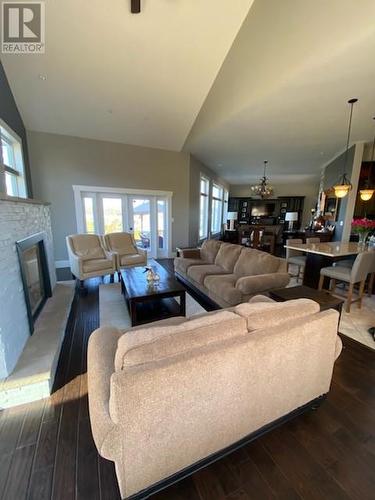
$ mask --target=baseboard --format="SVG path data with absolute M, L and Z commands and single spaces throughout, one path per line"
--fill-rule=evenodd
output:
M 70 266 L 69 260 L 59 260 L 55 261 L 55 267 L 56 269 L 61 268 L 69 268 Z

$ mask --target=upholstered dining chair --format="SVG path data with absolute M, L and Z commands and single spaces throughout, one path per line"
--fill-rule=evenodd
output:
M 119 232 L 117 233 L 110 233 L 103 236 L 103 243 L 106 250 L 114 254 L 116 259 L 116 268 L 118 272 L 122 269 L 128 267 L 147 265 L 147 250 L 137 247 L 133 234 L 124 232 Z
M 80 281 L 81 289 L 83 289 L 83 281 L 88 278 L 110 275 L 112 280 L 116 269 L 116 260 L 115 256 L 103 248 L 100 236 L 93 234 L 75 234 L 66 237 L 66 241 L 71 271 L 73 276 Z
M 305 267 L 306 261 L 306 256 L 302 252 L 288 248 L 288 246 L 292 246 L 295 244 L 302 244 L 304 240 L 296 238 L 294 239 L 290 239 L 286 240 L 286 254 L 287 268 L 287 272 L 289 272 L 289 267 L 291 264 L 297 266 L 298 269 L 296 277 L 298 282 L 302 269 L 302 274 Z
M 369 273 L 369 277 L 367 285 L 367 293 L 369 297 L 371 297 L 374 286 L 375 276 L 375 259 L 374 257 L 373 263 L 370 269 Z M 340 266 L 348 268 L 352 268 L 352 267 L 354 263 L 354 259 L 345 259 L 340 261 L 336 262 L 336 266 Z M 375 254 L 375 250 L 369 250 L 372 252 Z
M 335 292 L 337 282 L 349 283 L 346 305 L 346 312 L 350 312 L 352 302 L 358 302 L 358 307 L 361 308 L 365 285 L 367 277 L 375 266 L 375 252 L 366 251 L 358 254 L 351 268 L 343 265 L 336 265 L 323 268 L 320 271 L 319 291 L 323 289 L 324 280 L 326 277 L 330 279 L 330 291 Z M 354 285 L 359 284 L 358 298 L 353 300 Z

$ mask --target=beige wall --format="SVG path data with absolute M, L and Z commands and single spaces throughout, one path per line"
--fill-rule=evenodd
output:
M 195 157 L 191 155 L 190 160 L 190 200 L 189 223 L 189 246 L 197 246 L 199 239 L 199 218 L 200 196 L 200 174 L 202 173 L 212 181 L 217 182 L 227 189 L 229 190 L 230 185 Z M 210 202 L 208 206 L 212 206 Z
M 316 182 L 304 183 L 277 184 L 273 183 L 275 197 L 292 196 L 305 196 L 304 206 L 304 210 L 302 222 L 303 227 L 310 222 L 311 213 L 310 209 L 316 207 L 319 191 L 319 180 L 316 180 Z M 250 193 L 250 189 L 249 185 L 230 185 L 230 196 L 249 197 Z
M 172 207 L 173 224 L 172 231 L 173 251 L 176 245 L 187 246 L 189 242 L 189 220 L 190 158 L 188 154 L 101 141 L 85 139 L 68 136 L 35 132 L 28 132 L 28 137 L 34 197 L 52 202 L 52 226 L 54 238 L 56 260 L 67 260 L 65 241 L 65 235 L 77 232 L 72 184 L 110 187 L 165 190 L 173 192 Z

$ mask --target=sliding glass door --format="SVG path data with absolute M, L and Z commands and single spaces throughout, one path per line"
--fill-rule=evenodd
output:
M 84 232 L 91 233 L 105 234 L 115 232 L 132 232 L 137 246 L 147 251 L 151 258 L 168 257 L 169 245 L 169 221 L 170 200 L 168 196 L 146 195 L 135 195 L 111 192 L 94 192 L 80 191 L 80 201 L 82 216 L 81 226 Z

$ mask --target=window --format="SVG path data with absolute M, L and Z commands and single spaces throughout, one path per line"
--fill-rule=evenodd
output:
M 228 207 L 229 193 L 227 189 L 224 189 L 224 193 L 223 208 L 223 223 L 227 223 L 228 217 Z
M 25 177 L 24 176 L 24 168 L 22 154 L 22 145 L 21 140 L 11 129 L 1 122 L 0 123 L 0 141 L 1 145 L 0 152 L 0 163 L 3 167 L 5 176 L 6 195 L 23 198 L 27 197 Z
M 95 234 L 96 231 L 95 228 L 94 203 L 94 198 L 91 196 L 84 196 L 83 199 L 84 216 L 85 222 L 85 226 L 86 232 L 91 234 Z
M 211 212 L 211 234 L 217 234 L 221 232 L 222 217 L 223 201 L 223 188 L 217 184 L 213 183 L 212 188 Z
M 77 233 L 106 234 L 116 232 L 132 232 L 138 246 L 147 251 L 150 258 L 165 258 L 170 256 L 172 252 L 171 229 L 172 219 L 171 206 L 172 192 L 155 190 L 149 191 L 134 189 L 89 186 L 73 186 L 77 223 Z
M 200 208 L 199 231 L 199 238 L 202 239 L 207 238 L 208 234 L 208 221 L 209 199 L 209 180 L 205 177 L 201 175 L 200 182 Z

